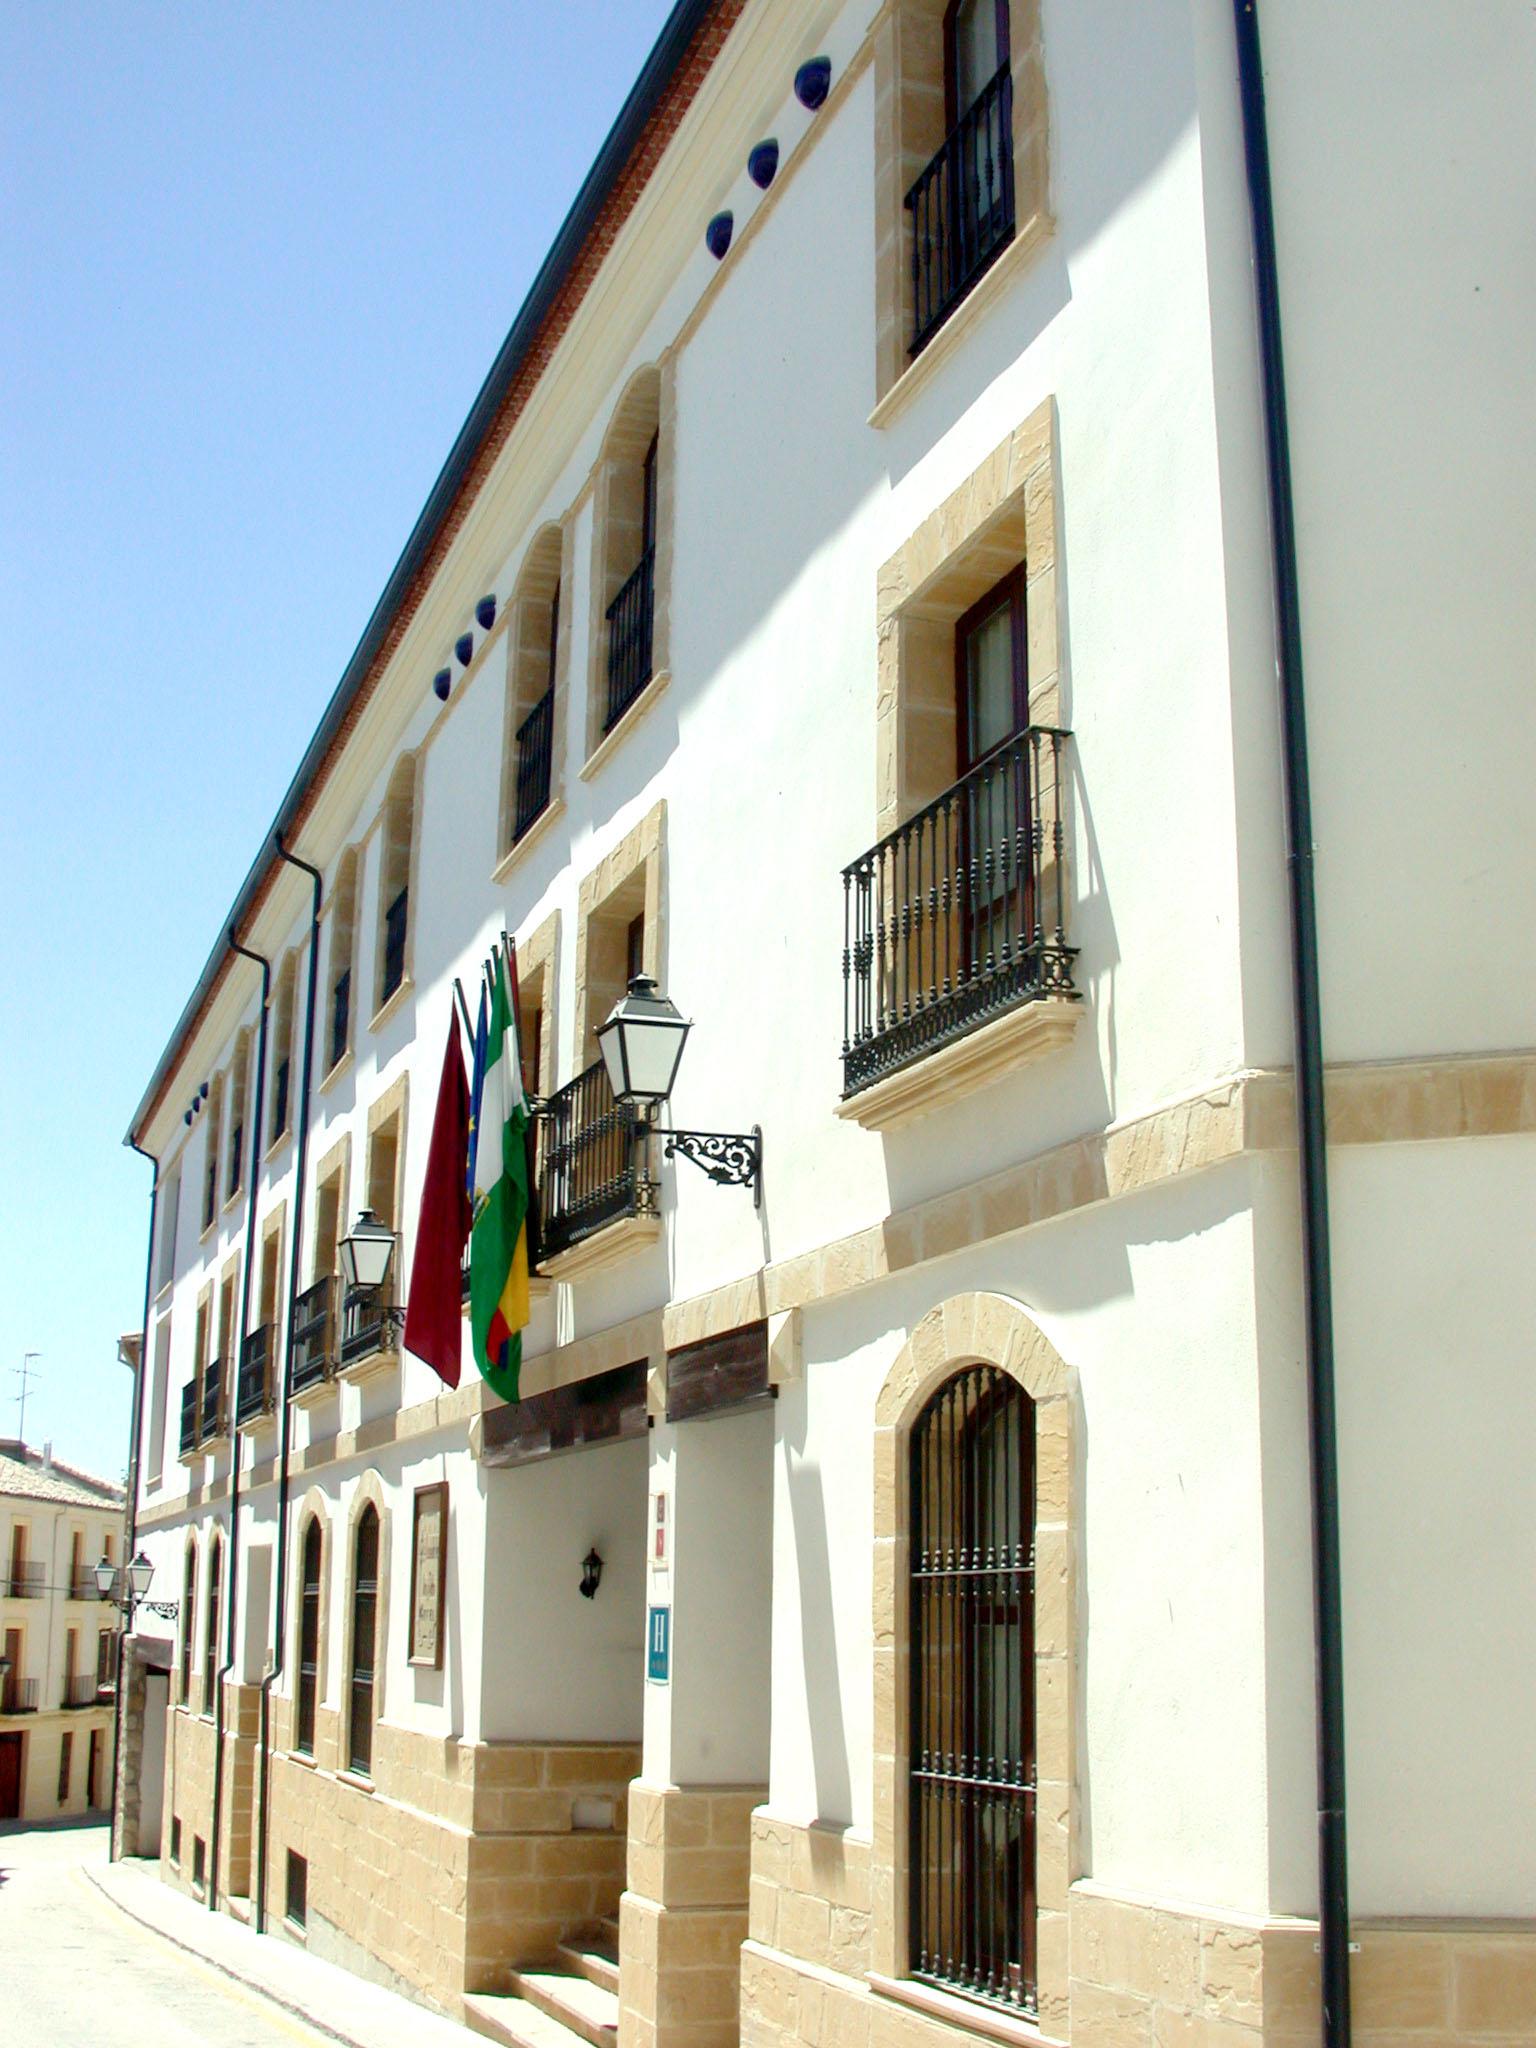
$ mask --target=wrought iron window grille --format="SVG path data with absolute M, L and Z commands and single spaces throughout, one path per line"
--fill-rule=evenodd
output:
M 1011 72 L 1005 62 L 966 110 L 906 195 L 904 205 L 911 218 L 911 274 L 913 325 L 910 353 L 915 357 L 1013 238 L 1015 223 Z
M 646 547 L 637 566 L 608 607 L 607 701 L 603 732 L 610 731 L 651 680 L 653 652 L 655 544 Z

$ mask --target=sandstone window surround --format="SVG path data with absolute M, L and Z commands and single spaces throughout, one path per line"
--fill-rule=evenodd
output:
M 291 1135 L 293 1123 L 294 1068 L 293 1055 L 297 954 L 291 949 L 280 962 L 270 1006 L 271 1042 L 269 1065 L 269 1084 L 267 1152 L 270 1157 Z
M 201 1703 L 201 1713 L 206 1719 L 214 1714 L 218 1674 L 219 1621 L 223 1594 L 222 1580 L 223 1542 L 219 1532 L 215 1530 L 210 1541 L 207 1576 Z
M 1048 125 L 1039 0 L 1009 0 L 1008 16 L 1014 226 L 1010 241 L 914 356 L 912 345 L 918 322 L 913 259 L 917 228 L 906 198 L 955 125 L 946 88 L 946 40 L 953 0 L 894 0 L 881 14 L 875 30 L 876 354 L 877 405 L 873 419 L 877 426 L 950 350 L 1050 233 Z
M 250 1129 L 251 1081 L 250 1031 L 242 1028 L 236 1039 L 234 1055 L 230 1065 L 227 1096 L 229 1117 L 228 1156 L 224 1189 L 224 1207 L 235 1205 L 243 1190 L 248 1163 L 248 1154 L 253 1148 L 253 1134 Z
M 167 1311 L 157 1320 L 152 1358 L 152 1378 L 149 1393 L 149 1429 L 146 1450 L 146 1483 L 152 1489 L 161 1483 L 164 1466 L 164 1444 L 170 1369 L 173 1320 L 171 1311 Z
M 390 1521 L 382 1483 L 374 1471 L 361 1474 L 349 1508 L 346 1541 L 347 1577 L 342 1668 L 346 1676 L 346 1695 L 342 1703 L 346 1773 L 371 1784 L 375 1727 L 384 1718 L 389 1634 Z M 371 1591 L 365 1578 L 359 1598 L 359 1565 L 366 1567 L 372 1566 Z M 359 1640 L 360 1623 L 365 1637 L 371 1632 L 371 1640 Z
M 525 1086 L 530 1094 L 544 1099 L 554 1090 L 556 1075 L 556 1023 L 555 996 L 557 983 L 560 912 L 552 911 L 517 948 L 518 994 Z
M 205 1237 L 216 1227 L 219 1210 L 218 1191 L 223 1113 L 224 1079 L 221 1074 L 213 1079 L 203 1119 L 204 1160 L 201 1232 Z
M 878 1992 L 967 2026 L 967 2015 L 989 2009 L 911 1981 L 909 1940 L 910 1806 L 910 1447 L 912 1427 L 933 1395 L 958 1372 L 977 1363 L 995 1366 L 1023 1387 L 1035 1411 L 1034 1648 L 1036 2007 L 1041 2028 L 1064 2039 L 1068 2016 L 1067 1910 L 1069 1885 L 1079 1873 L 1075 1753 L 1075 1559 L 1078 1525 L 1075 1454 L 1077 1392 L 1075 1375 L 1022 1305 L 998 1294 L 959 1295 L 929 1311 L 915 1327 L 887 1376 L 876 1403 L 874 1515 L 874 1823 L 871 1859 L 871 1986 Z
M 369 1028 L 378 1030 L 413 985 L 413 943 L 415 923 L 411 911 L 415 880 L 420 764 L 417 754 L 402 754 L 392 769 L 381 813 L 378 898 L 376 908 L 374 1015 Z
M 181 1181 L 179 1166 L 166 1179 L 157 1203 L 158 1244 L 157 1249 L 156 1294 L 158 1300 L 174 1282 Z
M 672 583 L 675 425 L 675 369 L 670 359 L 638 370 L 619 399 L 602 445 L 594 477 L 592 554 L 589 587 L 587 703 L 583 777 L 591 777 L 660 693 L 670 676 L 670 592 Z
M 509 604 L 506 694 L 495 881 L 505 878 L 514 854 L 526 846 L 537 828 L 563 808 L 562 782 L 569 683 L 572 605 L 575 584 L 572 522 L 568 519 L 544 525 L 529 546 Z
M 956 627 L 975 603 L 1023 566 L 1028 724 L 1052 732 L 1063 724 L 1063 681 L 1059 631 L 1058 488 L 1054 400 L 1046 398 L 919 525 L 878 572 L 877 600 L 876 824 L 882 840 L 955 786 L 959 756 Z M 1083 1005 L 1069 998 L 1047 995 L 1021 1006 L 847 1097 L 838 1113 L 873 1129 L 895 1128 L 991 1081 L 1070 1040 Z M 1066 784 L 1049 744 L 1037 759 L 1032 796 L 1043 824 L 1062 823 L 1065 862 Z M 1037 885 L 1042 902 L 1070 904 L 1069 880 L 1046 830 L 1040 847 Z
M 183 1708 L 190 1709 L 193 1648 L 195 1634 L 198 1579 L 197 1541 L 195 1534 L 189 1534 L 184 1555 L 183 1590 L 181 1605 L 181 1639 L 179 1653 L 179 1701 Z
M 352 1047 L 356 999 L 355 990 L 357 901 L 361 860 L 361 847 L 348 847 L 339 858 L 329 909 L 330 926 L 326 978 L 326 1004 L 322 1086 L 340 1070 Z

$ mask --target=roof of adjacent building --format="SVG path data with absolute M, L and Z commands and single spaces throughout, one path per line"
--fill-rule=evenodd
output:
M 0 1496 L 18 1497 L 54 1504 L 100 1509 L 121 1509 L 127 1497 L 123 1488 L 52 1457 L 51 1452 L 30 1447 L 20 1440 L 0 1440 Z
M 296 771 L 124 1136 L 133 1147 L 163 1098 L 184 1045 L 207 1011 L 231 957 L 230 938 L 246 936 L 280 865 L 278 842 L 291 843 L 460 527 L 467 510 L 607 254 L 619 226 L 634 206 L 745 5 L 745 0 L 677 0 L 561 226 L 461 429 Z

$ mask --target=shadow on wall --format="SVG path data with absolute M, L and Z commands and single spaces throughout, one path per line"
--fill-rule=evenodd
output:
M 837 1656 L 836 1620 L 832 1596 L 833 1581 L 821 1466 L 805 1457 L 808 1411 L 805 1381 L 781 1390 L 779 1419 L 799 1586 L 801 1654 L 818 1818 L 845 1822 L 851 1814 L 851 1776 Z

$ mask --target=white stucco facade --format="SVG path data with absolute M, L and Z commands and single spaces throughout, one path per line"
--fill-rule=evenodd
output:
M 1317 1912 L 1309 1492 L 1283 806 L 1262 406 L 1231 19 L 1213 0 L 1132 9 L 1045 0 L 1036 46 L 1048 109 L 1048 233 L 1009 251 L 892 390 L 877 375 L 888 55 L 923 10 L 753 1 L 721 23 L 631 208 L 615 225 L 306 792 L 288 846 L 320 870 L 319 972 L 296 1281 L 329 1271 L 316 1224 L 330 1185 L 342 1228 L 373 1197 L 379 1129 L 399 1147 L 390 1218 L 409 1273 L 453 984 L 507 931 L 537 961 L 549 1089 L 591 1061 L 594 934 L 642 903 L 646 960 L 695 1024 L 671 1107 L 678 1127 L 765 1134 L 762 1203 L 656 1158 L 660 1231 L 534 1291 L 522 1393 L 644 1367 L 649 1427 L 541 1462 L 501 1437 L 466 1350 L 458 1394 L 407 1352 L 294 1401 L 281 1539 L 278 1417 L 180 1450 L 180 1393 L 227 1275 L 277 1230 L 276 1349 L 286 1358 L 310 885 L 276 865 L 241 928 L 279 977 L 293 963 L 288 1124 L 229 1197 L 230 1071 L 258 972 L 237 958 L 215 976 L 135 1117 L 162 1201 L 137 1495 L 142 1541 L 175 1598 L 198 1575 L 191 1671 L 202 1670 L 208 1546 L 240 1460 L 238 1549 L 288 1545 L 286 1614 L 272 1570 L 243 1572 L 232 1728 L 286 1642 L 272 1695 L 280 1751 L 302 1658 L 294 1601 L 307 1516 L 326 1526 L 318 1700 L 345 1734 L 356 1515 L 383 1508 L 375 1714 L 409 1769 L 474 1749 L 634 1750 L 630 1897 L 666 1919 L 644 1855 L 667 1849 L 668 1798 L 751 1793 L 753 1925 L 739 2021 L 765 2039 L 764 1987 L 799 1968 L 858 1987 L 883 1933 L 877 1410 L 913 1332 L 946 1304 L 995 1296 L 1036 1329 L 1071 1377 L 1069 1891 L 1040 1909 L 1065 1923 L 1114 1901 L 1196 1923 L 1273 1928 Z M 1378 1924 L 1499 1922 L 1530 1932 L 1536 1865 L 1517 1790 L 1536 1781 L 1531 1633 L 1516 1622 L 1536 1548 L 1528 1239 L 1536 1140 L 1529 20 L 1508 5 L 1266 9 L 1263 21 L 1294 463 L 1328 1065 L 1351 1874 L 1355 1911 Z M 960 564 L 999 449 L 1041 449 L 1024 517 L 1050 517 L 1053 573 L 1029 585 L 1028 666 L 1056 668 L 1076 1001 L 1064 1040 L 886 1129 L 836 1113 L 843 1092 L 845 870 L 892 824 L 879 766 L 890 726 L 891 597 L 930 527 Z M 648 690 L 597 746 L 610 425 L 660 366 L 659 646 Z M 555 752 L 546 814 L 510 851 L 502 843 L 516 590 L 537 536 L 560 529 Z M 835 1839 L 868 1860 L 863 1967 L 796 1945 L 764 1844 Z M 762 1321 L 770 1357 L 754 1406 L 668 1420 L 679 1356 Z M 409 1662 L 412 1513 L 417 1489 L 446 1482 L 440 1669 Z M 390 799 L 411 757 L 408 974 L 379 1005 Z M 1166 1995 L 1096 1978 L 1091 1944 L 1033 2014 L 1050 2038 L 1099 2039 L 1093 1998 Z M 451 2003 L 505 1992 L 468 1943 L 457 1978 L 391 1952 L 378 1966 Z M 358 862 L 346 1052 L 331 1061 L 344 872 Z M 797 65 L 830 58 L 831 93 L 809 111 L 790 89 Z M 671 1672 L 646 1679 L 648 1615 L 671 1613 Z M 1262 2004 L 1201 2021 L 1285 2038 Z M 765 194 L 742 165 L 754 140 L 779 141 Z M 735 213 L 718 263 L 701 241 L 712 214 Z M 199 1229 L 217 1103 L 215 1214 Z M 665 1568 L 651 1554 L 658 1496 L 671 1521 Z M 584 1552 L 604 1561 L 597 1597 L 577 1591 Z

